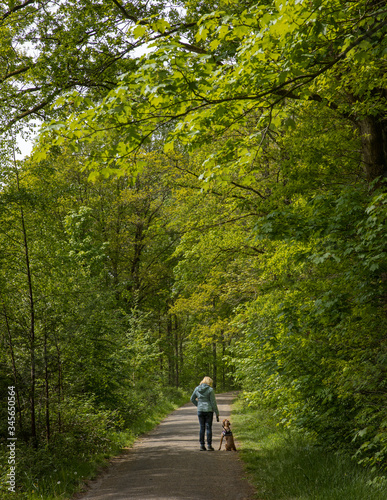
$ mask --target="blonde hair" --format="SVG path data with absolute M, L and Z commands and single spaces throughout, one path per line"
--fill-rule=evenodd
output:
M 213 382 L 213 381 L 209 376 L 205 376 L 201 382 L 202 385 L 204 383 L 210 385 L 208 386 L 212 386 Z

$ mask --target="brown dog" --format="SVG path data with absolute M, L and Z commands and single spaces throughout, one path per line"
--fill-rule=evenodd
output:
M 224 419 L 222 423 L 223 431 L 222 431 L 220 443 L 219 450 L 221 449 L 223 438 L 225 438 L 225 447 L 226 451 L 230 451 L 232 450 L 237 451 L 235 445 L 231 428 L 230 420 Z

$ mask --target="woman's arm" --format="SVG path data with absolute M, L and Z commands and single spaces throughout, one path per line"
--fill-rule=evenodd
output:
M 198 405 L 196 393 L 196 389 L 195 389 L 192 394 L 190 400 L 196 407 Z

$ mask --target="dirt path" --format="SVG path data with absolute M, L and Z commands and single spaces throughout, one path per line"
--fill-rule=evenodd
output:
M 107 472 L 91 483 L 87 493 L 76 498 L 84 500 L 249 500 L 255 499 L 253 490 L 244 476 L 242 464 L 236 452 L 218 451 L 221 433 L 221 424 L 214 419 L 213 430 L 213 445 L 216 451 L 199 451 L 199 426 L 196 409 L 192 404 L 188 403 L 171 414 L 151 432 L 136 442 L 133 448 L 113 460 Z M 221 419 L 230 416 L 230 405 L 233 398 L 232 392 L 216 395 Z

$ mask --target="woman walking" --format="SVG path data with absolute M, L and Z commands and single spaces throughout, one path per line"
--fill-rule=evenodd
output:
M 219 421 L 219 414 L 214 391 L 212 387 L 213 381 L 209 376 L 204 377 L 199 386 L 195 388 L 190 399 L 193 404 L 197 407 L 200 427 L 199 438 L 201 451 L 206 451 L 205 442 L 205 433 L 207 437 L 207 450 L 214 451 L 212 444 L 212 428 L 213 414 L 216 414 L 217 421 Z

